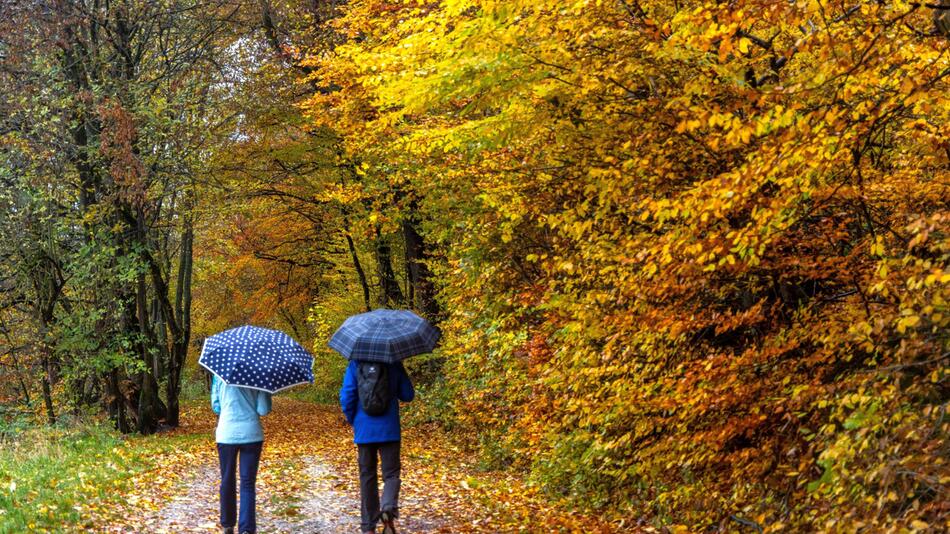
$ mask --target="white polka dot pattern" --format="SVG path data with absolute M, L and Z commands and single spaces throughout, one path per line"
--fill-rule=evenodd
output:
M 226 384 L 251 388 L 273 393 L 296 385 L 313 382 L 313 359 L 307 350 L 285 333 L 274 330 L 246 325 L 216 334 L 206 339 L 198 363 L 215 374 Z

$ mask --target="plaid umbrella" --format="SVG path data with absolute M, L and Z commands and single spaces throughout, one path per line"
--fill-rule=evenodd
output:
M 348 317 L 332 337 L 328 345 L 348 359 L 386 363 L 395 363 L 413 355 L 432 352 L 440 336 L 440 332 L 426 320 L 407 310 L 396 310 L 380 309 Z
M 284 332 L 252 326 L 242 326 L 213 335 L 206 339 L 198 363 L 219 377 L 226 384 L 251 388 L 273 393 L 296 385 L 313 382 L 312 364 L 314 359 L 302 346 Z

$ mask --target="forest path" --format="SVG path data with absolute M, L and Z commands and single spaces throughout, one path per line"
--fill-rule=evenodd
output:
M 514 474 L 476 470 L 473 460 L 437 427 L 419 424 L 403 430 L 399 533 L 413 534 L 460 532 L 486 533 L 529 532 L 545 526 L 551 532 L 607 533 L 618 530 L 595 517 L 572 513 L 549 504 Z M 359 512 L 356 452 L 351 430 L 337 408 L 276 396 L 272 413 L 262 419 L 266 433 L 257 482 L 258 533 L 330 534 L 359 532 Z M 102 507 L 83 524 L 88 531 L 110 533 L 218 533 L 218 459 L 213 435 L 216 418 L 203 403 L 184 406 L 180 428 L 144 438 L 129 438 L 133 449 L 149 456 L 151 468 L 134 475 L 130 490 L 107 499 L 113 504 Z M 641 531 L 624 528 L 624 532 Z
M 275 480 L 260 486 L 258 493 L 258 530 L 262 533 L 297 533 L 330 534 L 358 532 L 359 516 L 359 501 L 334 468 L 316 457 L 301 457 L 285 460 L 305 483 L 292 494 L 285 494 Z M 140 524 L 150 532 L 217 532 L 218 472 L 216 465 L 202 465 L 181 483 L 164 506 L 140 518 Z M 402 531 L 425 533 L 442 531 L 443 521 L 426 521 L 416 517 L 410 517 L 400 525 Z
M 275 397 L 273 413 L 262 419 L 266 436 L 258 477 L 257 499 L 258 531 L 262 533 L 297 533 L 330 534 L 359 532 L 359 507 L 356 471 L 356 451 L 351 432 L 340 413 L 329 407 L 282 397 Z M 139 474 L 133 482 L 133 491 L 120 497 L 120 510 L 109 510 L 107 517 L 95 519 L 93 530 L 104 532 L 208 533 L 218 531 L 218 462 L 213 437 L 215 417 L 205 406 L 189 406 L 184 409 L 181 426 L 173 431 L 141 439 L 155 442 L 172 439 L 176 446 L 161 448 L 154 459 L 154 468 Z M 450 525 L 458 525 L 461 512 L 474 506 L 459 483 L 466 476 L 452 470 L 453 466 L 435 465 L 430 455 L 409 449 L 404 455 L 400 532 L 436 533 L 450 531 Z

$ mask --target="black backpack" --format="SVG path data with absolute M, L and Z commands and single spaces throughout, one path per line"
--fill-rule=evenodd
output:
M 385 414 L 392 396 L 388 375 L 388 366 L 382 363 L 370 362 L 358 362 L 357 378 L 358 394 L 364 413 L 371 416 L 379 416 Z

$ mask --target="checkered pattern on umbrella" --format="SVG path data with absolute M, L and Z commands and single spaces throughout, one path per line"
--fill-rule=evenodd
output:
M 395 363 L 413 355 L 431 352 L 440 338 L 440 332 L 426 320 L 407 310 L 396 310 L 380 309 L 349 317 L 334 334 L 328 344 L 332 348 L 350 360 L 370 361 L 386 363 Z
M 313 382 L 312 364 L 314 360 L 307 350 L 285 333 L 275 330 L 251 326 L 242 326 L 213 335 L 206 339 L 198 363 L 217 376 L 226 384 L 251 388 L 273 393 L 296 385 Z

